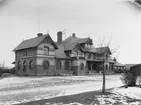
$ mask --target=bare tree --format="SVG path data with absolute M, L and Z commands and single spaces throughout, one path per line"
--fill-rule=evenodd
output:
M 102 60 L 103 60 L 103 66 L 102 64 L 103 72 L 103 78 L 102 89 L 102 93 L 105 93 L 105 88 L 106 90 L 105 84 L 106 86 L 105 75 L 105 66 L 104 65 L 109 56 L 109 55 L 106 51 L 105 53 L 102 51 L 103 47 L 107 47 L 110 48 L 111 40 L 112 42 L 112 36 L 106 45 L 105 40 L 105 35 L 102 40 L 100 38 L 100 43 L 99 47 L 101 48 L 101 54 L 103 54 L 103 56 L 104 56 Z M 116 53 L 120 46 L 116 47 L 118 48 L 111 49 L 111 53 L 113 54 Z M 119 55 L 119 54 L 118 53 L 118 55 Z M 117 56 L 116 55 L 116 57 L 117 57 Z

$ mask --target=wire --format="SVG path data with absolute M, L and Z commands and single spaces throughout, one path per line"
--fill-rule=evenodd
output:
M 37 0 L 37 29 L 39 33 L 40 28 L 39 30 L 40 26 L 40 17 L 39 14 L 40 16 L 39 11 L 40 13 L 39 8 L 39 0 Z

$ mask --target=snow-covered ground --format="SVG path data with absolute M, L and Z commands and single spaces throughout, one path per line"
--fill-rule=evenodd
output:
M 100 105 L 114 105 L 112 104 L 117 105 L 141 105 L 141 88 L 137 87 L 129 87 L 127 88 L 122 87 L 118 88 L 115 88 L 109 91 L 110 93 L 114 93 L 113 94 L 105 95 L 98 95 L 97 97 L 98 101 L 99 99 Z
M 4 78 L 0 80 L 0 105 L 8 105 L 33 101 L 37 100 L 53 98 L 54 97 L 58 97 L 60 96 L 71 95 L 86 92 L 92 91 L 96 91 L 101 90 L 102 86 L 102 75 L 93 75 L 91 76 L 70 76 L 50 77 L 14 77 Z M 120 79 L 121 75 L 107 75 L 106 78 L 106 89 L 110 89 L 106 91 L 112 94 L 102 95 L 100 94 L 95 96 L 96 100 L 98 100 L 99 104 L 97 105 L 137 105 L 141 104 L 141 88 L 137 87 L 133 87 L 125 88 L 120 86 L 124 86 L 123 85 Z M 72 103 L 67 104 L 59 103 L 55 103 L 52 105 L 83 105 L 82 103 L 74 102 Z M 50 103 L 46 103 L 45 105 L 51 105 Z M 98 104 L 93 104 L 96 105 Z
M 34 78 L 36 77 L 30 78 L 32 77 L 16 77 L 4 78 L 0 80 L 0 105 L 3 104 L 7 105 L 12 104 L 24 102 L 28 102 L 30 101 L 44 99 L 61 96 L 67 95 L 76 94 L 83 92 L 94 91 L 100 90 L 102 86 L 102 75 L 94 75 L 92 76 L 69 76 L 51 77 L 40 77 Z M 120 75 L 110 75 L 106 76 L 106 88 L 110 88 L 117 87 L 121 86 L 122 84 L 119 78 L 120 78 Z

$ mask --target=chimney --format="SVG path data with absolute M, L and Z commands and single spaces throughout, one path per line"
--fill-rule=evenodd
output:
M 39 33 L 38 32 L 37 37 L 43 36 L 43 33 Z
M 75 37 L 75 33 L 72 33 L 72 36 Z
M 58 31 L 60 32 L 57 32 L 57 43 L 61 43 L 62 41 L 62 31 Z
M 117 61 L 115 57 L 113 60 L 115 63 Z

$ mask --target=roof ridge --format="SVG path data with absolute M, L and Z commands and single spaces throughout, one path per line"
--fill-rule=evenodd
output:
M 31 38 L 23 41 L 12 51 L 19 50 L 32 47 L 39 46 L 37 45 L 43 41 L 41 40 L 44 40 L 47 36 L 51 36 L 48 34 L 44 34 L 44 35 L 37 37 Z
M 26 41 L 31 40 L 36 38 L 43 37 L 47 36 L 49 34 L 45 34 L 43 35 L 38 37 L 38 36 L 31 38 L 24 40 L 22 41 Z
M 72 37 L 73 36 L 69 36 L 68 38 L 62 41 L 62 43 L 64 43 L 68 40 L 70 40 L 68 39 Z

